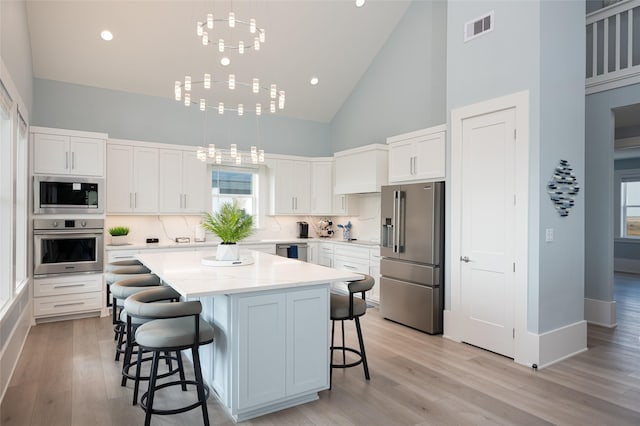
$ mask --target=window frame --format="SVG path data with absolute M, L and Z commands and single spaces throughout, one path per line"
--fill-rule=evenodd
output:
M 254 212 L 252 212 L 253 219 L 253 226 L 255 230 L 259 230 L 264 222 L 264 216 L 265 206 L 268 201 L 264 194 L 264 190 L 266 178 L 265 173 L 263 173 L 262 167 L 250 166 L 245 165 L 241 166 L 210 164 L 207 171 L 210 198 L 209 203 L 209 211 L 213 214 L 213 200 L 217 196 L 213 194 L 212 177 L 213 170 L 241 173 L 252 173 L 258 180 L 253 182 L 253 193 L 251 197 L 246 194 L 240 194 L 236 195 L 230 194 L 219 194 L 222 196 L 227 196 L 231 198 L 252 198 L 254 207 Z
M 628 236 L 626 233 L 626 214 L 627 208 L 634 207 L 640 208 L 640 205 L 626 205 L 626 195 L 623 184 L 630 182 L 640 182 L 640 168 L 636 169 L 628 169 L 616 170 L 614 174 L 614 236 L 616 240 L 636 241 L 640 242 L 640 236 Z

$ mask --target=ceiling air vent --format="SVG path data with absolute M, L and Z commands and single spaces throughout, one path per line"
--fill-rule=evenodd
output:
M 464 41 L 466 42 L 475 38 L 479 36 L 487 33 L 493 30 L 494 22 L 494 12 L 492 11 L 480 17 L 467 22 L 464 28 Z

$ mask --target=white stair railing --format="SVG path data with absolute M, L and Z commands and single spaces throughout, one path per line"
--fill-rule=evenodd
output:
M 623 0 L 587 15 L 586 20 L 586 94 L 589 94 L 637 83 L 640 83 L 640 0 Z

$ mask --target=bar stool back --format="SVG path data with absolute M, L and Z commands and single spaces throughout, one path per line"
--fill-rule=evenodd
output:
M 370 379 L 367 361 L 359 318 L 365 314 L 367 307 L 365 297 L 365 292 L 371 290 L 376 281 L 370 275 L 364 274 L 364 278 L 360 280 L 349 282 L 348 285 L 349 295 L 343 295 L 331 293 L 330 298 L 330 318 L 332 321 L 332 329 L 330 353 L 331 358 L 330 365 L 330 386 L 331 384 L 332 374 L 333 368 L 347 368 L 356 366 L 362 364 L 366 380 Z M 344 320 L 354 320 L 356 327 L 360 350 L 345 346 Z M 341 322 L 342 336 L 342 346 L 334 346 L 335 324 L 336 320 Z M 358 358 L 355 362 L 346 363 L 346 352 L 350 352 L 356 354 Z M 334 350 L 342 351 L 342 363 L 335 363 L 333 358 Z M 361 293 L 361 297 L 354 297 L 356 293 Z
M 208 389 L 204 383 L 201 370 L 199 351 L 199 346 L 213 342 L 214 334 L 213 327 L 200 318 L 202 307 L 200 301 L 192 301 L 172 303 L 146 303 L 153 291 L 145 291 L 133 295 L 125 300 L 125 308 L 130 316 L 134 316 L 142 318 L 158 318 L 139 326 L 135 333 L 135 338 L 139 348 L 153 352 L 152 369 L 150 375 L 148 391 L 142 395 L 140 402 L 146 413 L 145 426 L 149 426 L 152 414 L 166 415 L 179 413 L 191 410 L 200 406 L 202 410 L 204 424 L 208 426 L 209 422 L 206 400 L 208 396 Z M 187 349 L 191 350 L 195 375 L 195 380 L 181 380 L 164 383 L 157 385 L 156 381 L 160 354 L 166 351 L 180 351 Z M 188 406 L 172 409 L 159 409 L 153 407 L 155 392 L 163 388 L 177 385 L 196 385 L 198 401 Z

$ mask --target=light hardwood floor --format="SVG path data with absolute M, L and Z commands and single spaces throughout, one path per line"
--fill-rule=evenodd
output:
M 544 424 L 583 425 L 640 425 L 640 276 L 618 275 L 615 280 L 619 327 L 612 329 L 589 325 L 588 330 L 589 351 L 537 372 L 498 355 L 436 336 L 430 336 L 382 319 L 375 309 L 370 309 L 363 319 L 364 336 L 371 372 L 371 381 L 365 381 L 361 368 L 334 371 L 333 390 L 321 392 L 318 401 L 242 423 L 249 425 L 533 425 Z M 141 409 L 130 405 L 132 385 L 122 389 L 119 384 L 120 364 L 113 360 L 114 342 L 109 318 L 94 318 L 39 325 L 31 329 L 22 357 L 0 408 L 0 425 L 72 425 L 85 426 L 142 424 L 144 416 Z M 200 410 L 172 416 L 153 416 L 152 425 L 196 425 L 202 423 Z M 211 422 L 215 425 L 234 424 L 212 395 L 208 403 Z M 158 400 L 158 404 L 174 404 L 184 399 L 184 393 L 176 390 Z

